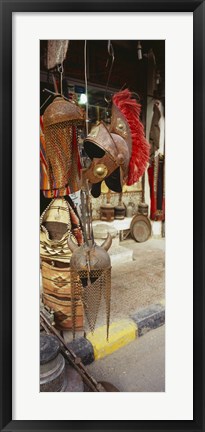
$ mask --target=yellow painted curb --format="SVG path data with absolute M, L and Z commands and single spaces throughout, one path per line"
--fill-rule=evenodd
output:
M 163 306 L 165 306 L 165 299 L 163 299 L 159 301 L 159 304 Z
M 109 330 L 109 341 L 107 341 L 106 336 L 106 326 L 103 326 L 96 329 L 93 335 L 90 332 L 86 337 L 91 343 L 93 347 L 95 360 L 102 358 L 112 353 L 132 341 L 136 339 L 138 333 L 137 330 L 137 326 L 135 322 L 129 319 L 124 319 L 111 324 Z

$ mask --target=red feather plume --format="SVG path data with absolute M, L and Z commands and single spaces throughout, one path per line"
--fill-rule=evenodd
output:
M 139 179 L 143 174 L 146 168 L 149 157 L 150 145 L 146 139 L 144 131 L 144 127 L 140 119 L 141 105 L 136 102 L 136 100 L 131 98 L 131 92 L 127 89 L 117 93 L 113 97 L 113 101 L 114 103 L 122 113 L 125 117 L 129 125 L 130 130 L 132 139 L 132 152 L 129 164 L 128 173 L 128 178 L 126 184 L 131 185 L 139 180 Z

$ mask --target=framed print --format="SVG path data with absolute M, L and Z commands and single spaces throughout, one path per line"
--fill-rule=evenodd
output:
M 205 1 L 1 1 L 1 431 L 143 430 L 204 431 L 204 26 L 205 23 Z M 65 169 L 73 163 L 74 157 L 67 154 L 67 147 L 39 146 L 39 108 L 41 108 L 41 126 L 45 128 L 45 112 L 51 100 L 81 107 L 70 121 L 67 132 L 55 124 L 50 139 L 52 141 L 57 129 L 64 135 L 56 141 L 63 143 L 66 133 L 76 142 L 84 160 L 88 157 L 81 144 L 86 141 L 88 134 L 92 145 L 102 126 L 115 146 L 115 154 L 107 162 L 109 153 L 104 147 L 106 140 L 101 140 L 97 153 L 91 156 L 91 165 L 83 167 L 90 173 L 90 166 L 94 166 L 91 176 L 93 183 L 100 184 L 100 190 L 93 189 L 94 204 L 92 201 L 94 232 L 96 233 L 96 220 L 102 219 L 102 206 L 109 213 L 112 206 L 123 246 L 123 231 L 129 228 L 136 241 L 134 266 L 130 272 L 130 284 L 127 290 L 130 303 L 134 270 L 140 284 L 143 240 L 136 237 L 144 233 L 144 221 L 148 219 L 146 202 L 150 202 L 150 222 L 148 223 L 155 243 L 159 237 L 165 237 L 165 191 L 166 190 L 166 260 L 163 272 L 165 272 L 166 308 L 157 297 L 157 312 L 151 309 L 150 320 L 143 316 L 143 326 L 137 315 L 133 339 L 142 335 L 145 340 L 148 327 L 165 323 L 165 378 L 162 386 L 150 387 L 149 377 L 159 377 L 162 374 L 159 363 L 154 364 L 151 338 L 146 342 L 150 368 L 148 374 L 143 372 L 144 353 L 141 358 L 127 347 L 127 366 L 118 362 L 110 367 L 111 375 L 119 370 L 119 383 L 130 379 L 130 387 L 106 390 L 103 384 L 103 362 L 92 338 L 99 305 L 90 307 L 88 290 L 82 295 L 84 285 L 89 288 L 95 283 L 95 296 L 98 288 L 93 272 L 93 279 L 78 272 L 75 284 L 81 284 L 79 291 L 72 291 L 73 266 L 67 265 L 63 243 L 56 249 L 56 241 L 61 241 L 67 235 L 62 231 L 60 240 L 55 231 L 48 243 L 49 222 L 54 223 L 55 229 L 62 209 L 62 229 L 65 229 L 65 216 L 72 219 L 74 246 L 82 234 L 88 247 L 93 234 L 89 225 L 87 207 L 83 213 L 78 187 L 73 186 L 77 177 L 74 171 L 68 173 L 69 181 L 58 182 L 55 168 L 62 181 Z M 126 120 L 133 141 L 133 126 L 138 121 L 156 152 L 152 159 L 147 149 L 148 170 L 130 180 L 129 169 L 123 171 L 127 159 L 119 152 L 118 143 L 124 139 L 126 149 Z M 91 348 L 94 366 L 82 362 L 82 350 L 76 355 L 71 340 L 65 341 L 64 331 L 74 325 L 70 317 L 81 323 L 85 307 L 91 331 L 90 338 L 85 339 L 85 328 L 81 325 L 82 337 Z M 116 90 L 123 92 L 129 85 L 135 96 L 130 105 L 138 106 L 138 96 L 142 107 L 142 115 L 129 122 L 127 112 L 119 118 L 122 106 L 116 96 L 117 118 L 107 103 L 108 92 L 114 99 Z M 53 334 L 60 339 L 55 359 L 51 355 L 50 366 L 55 376 L 51 384 L 57 387 L 44 386 L 44 377 L 52 376 L 43 359 L 40 366 L 41 337 Z M 83 390 L 64 390 L 62 382 L 58 387 L 62 366 L 68 359 L 77 375 L 82 376 Z M 56 75 L 52 65 L 48 67 L 48 42 L 64 42 L 61 46 L 74 54 L 64 62 L 65 57 L 58 64 L 58 74 Z M 61 278 L 71 270 L 70 315 L 61 308 L 58 319 L 54 304 L 65 301 Z M 122 318 L 121 309 L 126 308 L 126 301 L 119 300 L 126 276 L 121 281 L 113 297 L 117 317 Z M 145 69 L 136 66 L 142 57 L 147 66 L 150 53 L 150 40 L 155 48 L 156 58 L 152 52 L 151 79 L 145 83 Z M 106 300 L 107 339 L 109 344 L 113 335 L 111 326 L 109 342 L 109 288 L 98 295 Z M 46 293 L 48 276 L 51 270 L 56 272 L 54 284 L 59 284 L 54 296 L 50 296 L 50 284 Z M 123 217 L 132 219 L 140 215 L 140 231 L 134 224 L 120 228 Z M 148 250 L 147 275 L 150 270 L 150 298 L 155 295 L 150 267 L 152 249 Z M 166 163 L 158 141 L 163 129 L 163 144 L 166 136 Z M 120 59 L 113 76 L 108 71 L 109 60 Z M 54 205 L 53 219 L 44 218 L 52 209 L 45 204 L 46 198 Z M 45 325 L 45 298 L 52 303 L 46 310 L 49 310 L 47 326 Z M 119 168 L 120 177 L 110 172 L 111 161 Z M 43 184 L 38 158 L 41 149 L 41 169 L 45 157 Z M 137 385 L 140 376 L 147 378 L 148 387 Z M 51 312 L 54 313 L 55 328 L 49 333 Z M 134 359 L 136 369 L 132 379 L 129 361 Z M 146 296 L 146 281 L 142 280 L 141 296 Z M 70 81 L 66 83 L 62 75 L 69 68 Z M 83 134 L 79 118 L 82 113 L 86 135 Z M 69 327 L 56 328 L 56 320 Z M 89 105 L 86 98 L 89 90 L 92 95 Z M 100 182 L 93 181 L 93 174 L 100 178 Z M 133 199 L 138 203 L 133 214 Z M 123 335 L 117 345 L 123 347 Z M 102 244 L 95 243 L 95 252 Z M 161 63 L 156 67 L 158 53 Z M 134 62 L 130 62 L 130 56 L 136 56 Z M 39 302 L 39 287 L 43 287 Z M 105 180 L 101 188 L 101 175 Z M 156 352 L 161 348 L 155 343 Z M 126 322 L 120 330 L 123 334 Z M 64 203 L 55 205 L 59 199 Z M 157 319 L 154 321 L 153 314 L 156 312 Z M 63 201 L 66 194 L 71 197 Z M 61 194 L 62 189 L 70 192 Z M 133 80 L 128 77 L 133 72 Z M 41 214 L 39 234 L 39 214 Z

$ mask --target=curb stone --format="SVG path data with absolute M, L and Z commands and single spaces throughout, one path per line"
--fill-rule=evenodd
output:
M 67 346 L 69 348 L 75 353 L 77 357 L 80 357 L 84 365 L 87 365 L 92 363 L 95 359 L 94 354 L 94 350 L 92 345 L 90 341 L 87 339 L 83 337 L 79 337 L 81 338 L 76 339 L 73 341 L 68 343 Z
M 93 347 L 94 351 L 94 356 L 95 360 L 100 359 L 114 352 L 120 348 L 126 345 L 130 342 L 136 339 L 137 331 L 137 326 L 132 319 L 124 319 L 111 323 L 109 327 L 109 338 L 107 341 L 107 329 L 106 325 L 100 327 L 95 330 L 94 334 L 89 333 L 86 337 L 91 343 Z
M 101 326 L 95 330 L 94 334 L 90 333 L 86 335 L 86 338 L 82 337 L 67 344 L 68 348 L 71 348 L 78 357 L 80 357 L 84 365 L 90 364 L 94 361 L 109 355 L 137 338 L 142 336 L 152 329 L 155 329 L 161 326 L 165 323 L 165 303 L 163 299 L 158 304 L 154 304 L 139 310 L 134 313 L 129 317 L 112 323 L 109 329 L 109 341 L 107 341 L 106 334 L 106 326 Z
M 165 308 L 164 306 L 160 304 L 155 304 L 157 305 L 152 305 L 144 309 L 142 309 L 133 314 L 132 314 L 131 318 L 133 319 L 137 326 L 138 330 L 138 337 L 142 336 L 143 335 L 149 331 L 158 327 L 164 324 L 165 322 Z

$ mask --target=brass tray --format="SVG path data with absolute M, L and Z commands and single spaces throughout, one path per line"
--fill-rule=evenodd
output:
M 133 239 L 138 242 L 143 242 L 147 241 L 151 234 L 151 224 L 148 218 L 145 216 L 141 214 L 138 214 L 134 216 L 131 222 L 130 228 L 130 232 Z

